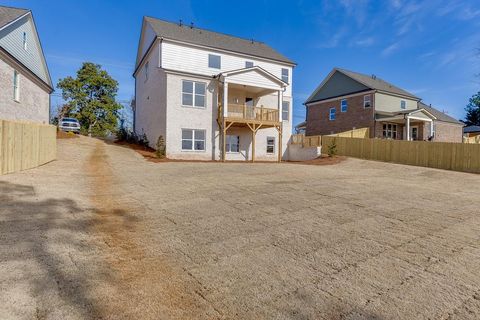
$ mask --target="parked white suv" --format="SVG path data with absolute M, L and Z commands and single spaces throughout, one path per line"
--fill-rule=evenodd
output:
M 74 118 L 62 118 L 59 122 L 59 129 L 62 131 L 66 132 L 70 132 L 79 133 L 80 131 L 80 124 L 78 120 Z

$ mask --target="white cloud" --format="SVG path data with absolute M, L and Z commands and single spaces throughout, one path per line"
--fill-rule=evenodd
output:
M 347 29 L 345 28 L 341 28 L 329 39 L 319 45 L 319 47 L 324 48 L 334 48 L 338 46 L 341 40 L 345 37 L 347 33 Z
M 347 15 L 353 17 L 359 26 L 365 25 L 364 24 L 368 15 L 368 7 L 371 1 L 367 0 L 339 0 L 340 3 L 346 11 Z
M 398 43 L 394 43 L 382 50 L 381 55 L 383 57 L 387 57 L 389 56 L 399 49 L 400 47 L 399 43 L 397 42 Z
M 372 37 L 368 37 L 359 39 L 353 41 L 353 46 L 363 47 L 367 47 L 371 46 L 375 43 L 375 39 Z

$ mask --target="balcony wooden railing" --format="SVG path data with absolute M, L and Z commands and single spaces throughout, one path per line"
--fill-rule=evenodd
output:
M 260 107 L 249 106 L 245 105 L 230 104 L 228 105 L 227 116 L 228 118 L 238 120 L 251 120 L 267 122 L 279 122 L 279 114 L 277 109 L 266 108 L 262 106 Z

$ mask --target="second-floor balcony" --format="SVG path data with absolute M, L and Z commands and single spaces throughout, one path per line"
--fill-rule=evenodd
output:
M 241 105 L 237 104 L 228 104 L 227 111 L 227 117 L 229 120 L 241 122 L 255 122 L 267 124 L 274 124 L 279 122 L 279 114 L 278 109 L 270 108 L 263 106 L 250 106 L 245 104 Z

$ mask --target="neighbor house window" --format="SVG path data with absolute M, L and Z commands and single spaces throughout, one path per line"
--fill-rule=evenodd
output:
M 336 119 L 336 109 L 334 108 L 330 108 L 329 115 L 329 120 L 332 121 Z
M 23 32 L 23 46 L 24 50 L 27 50 L 27 33 L 25 32 Z
M 221 57 L 217 55 L 209 54 L 208 57 L 208 62 L 209 68 L 221 69 Z
M 282 120 L 284 121 L 288 121 L 289 119 L 289 115 L 290 103 L 287 101 L 283 101 L 282 104 Z
M 205 151 L 205 142 L 206 134 L 205 130 L 193 129 L 182 129 L 182 150 L 187 151 Z
M 227 138 L 226 145 L 226 152 L 234 153 L 238 153 L 239 151 L 239 136 L 231 135 L 227 135 L 226 138 Z
M 245 63 L 245 67 L 248 68 L 250 68 L 254 66 L 254 63 L 251 61 L 246 61 Z
M 149 73 L 149 63 L 148 60 L 145 64 L 144 69 L 145 77 L 145 81 L 149 80 L 148 79 Z
M 395 124 L 383 124 L 383 138 L 392 139 L 397 139 L 397 125 Z
M 17 71 L 15 69 L 13 76 L 13 89 L 14 95 L 13 97 L 15 101 L 19 101 L 20 100 L 19 83 L 19 75 Z
M 269 154 L 273 154 L 275 149 L 275 137 L 267 137 L 267 144 L 266 153 Z
M 341 102 L 341 112 L 347 112 L 348 104 L 346 99 L 342 99 Z
M 197 82 L 193 81 L 183 80 L 182 83 L 182 105 L 184 106 L 201 108 L 205 108 L 205 104 L 206 84 L 202 82 Z
M 401 109 L 406 109 L 406 101 L 405 100 L 401 100 L 401 104 L 400 102 L 401 106 Z
M 364 108 L 368 108 L 371 107 L 371 95 L 365 95 L 364 98 Z
M 282 67 L 281 74 L 282 81 L 286 82 L 284 83 L 289 83 L 289 69 L 283 68 Z

